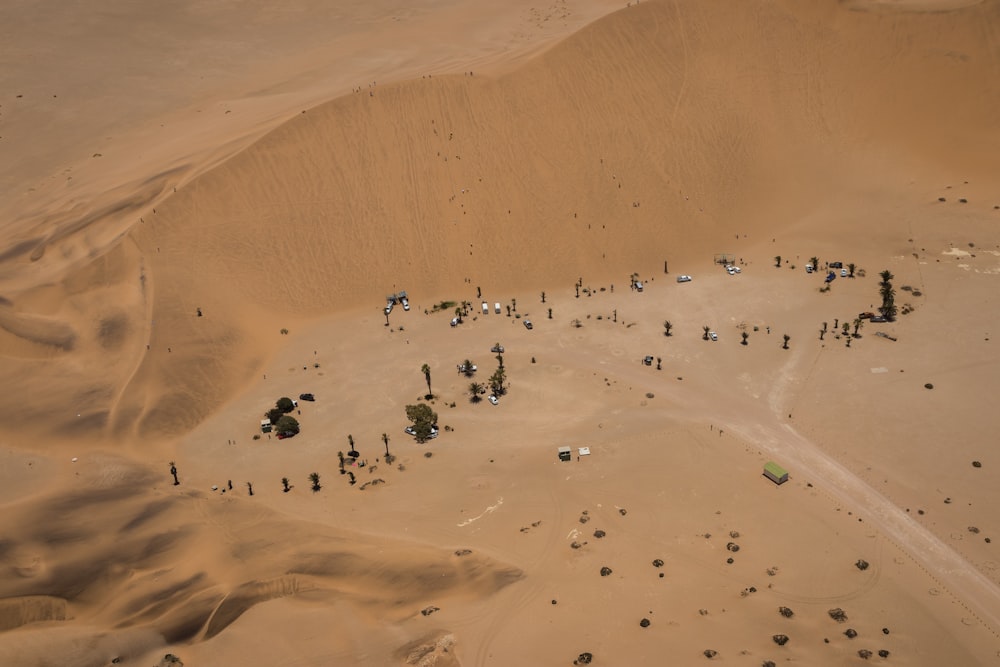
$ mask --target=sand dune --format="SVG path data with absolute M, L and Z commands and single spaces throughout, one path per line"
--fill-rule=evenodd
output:
M 591 652 L 597 665 L 706 660 L 843 664 L 885 651 L 898 664 L 982 664 L 996 656 L 1000 602 L 990 418 L 996 382 L 994 282 L 1000 272 L 996 170 L 1000 4 L 949 0 L 864 2 L 642 2 L 623 7 L 562 0 L 553 3 L 297 4 L 282 11 L 256 4 L 239 10 L 184 2 L 161 33 L 143 11 L 113 2 L 94 25 L 49 6 L 1 12 L 9 34 L 37 23 L 81 50 L 73 75 L 54 76 L 54 55 L 38 56 L 37 69 L 10 69 L 0 113 L 6 240 L 0 258 L 0 407 L 15 419 L 1 450 L 0 664 L 154 664 L 169 652 L 190 664 L 555 664 Z M 468 357 L 492 373 L 493 341 L 504 341 L 510 389 L 497 406 L 469 400 L 469 381 L 453 365 Z M 292 440 L 252 439 L 261 414 L 278 398 L 306 391 L 319 398 L 296 409 L 304 431 Z M 403 407 L 425 395 L 422 364 L 430 365 L 442 434 L 425 446 L 404 435 Z M 864 321 L 858 338 L 839 329 L 878 304 L 878 271 L 891 269 L 903 315 L 884 326 Z M 107 82 L 98 86 L 92 69 L 110 56 L 95 44 L 103 28 L 129 35 Z M 813 256 L 856 264 L 858 275 L 824 283 L 802 267 Z M 792 481 L 775 488 L 759 472 L 771 457 L 791 468 Z M 338 474 L 349 433 L 369 465 Z M 383 315 L 384 296 L 407 289 L 414 309 Z M 560 464 L 553 451 L 558 444 L 590 445 L 591 455 Z M 443 301 L 474 305 L 462 326 L 448 326 L 456 307 Z M 712 261 L 729 254 L 744 271 L 731 277 Z M 66 96 L 79 112 L 78 128 L 60 118 Z M 480 299 L 502 304 L 502 314 L 475 315 Z M 630 275 L 646 282 L 643 294 L 628 289 Z M 314 492 L 305 480 L 313 471 L 325 480 Z M 112 116 L 100 96 L 122 101 Z

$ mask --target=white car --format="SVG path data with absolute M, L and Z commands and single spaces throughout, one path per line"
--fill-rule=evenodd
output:
M 496 314 L 500 314 L 501 312 L 501 304 L 498 302 L 496 302 L 495 305 L 495 312 Z
M 459 322 L 458 318 L 452 318 L 451 323 L 450 321 L 450 326 L 454 327 L 458 327 Z
M 846 269 L 841 269 L 840 273 L 841 277 L 847 277 L 848 275 L 848 270 Z
M 806 272 L 808 273 L 812 273 L 813 271 L 814 270 L 812 265 L 811 264 L 807 264 L 805 267 Z
M 410 306 L 407 297 L 402 297 L 401 301 L 404 311 L 408 311 L 410 310 Z
M 482 301 L 482 310 L 483 314 L 488 314 L 489 310 L 489 309 L 488 305 L 486 301 Z
M 438 437 L 439 429 L 436 427 L 432 427 L 429 439 L 432 439 Z M 405 427 L 405 431 L 408 435 L 415 436 L 416 434 L 415 428 L 413 426 Z
M 528 319 L 524 319 L 523 323 L 526 329 L 531 330 L 533 329 L 533 325 L 531 321 Z
M 386 315 L 390 314 L 393 308 L 393 305 L 390 301 L 385 307 L 384 312 Z
M 718 339 L 717 333 L 713 331 L 711 331 L 710 333 L 709 331 L 709 336 L 712 341 L 717 341 Z
M 728 274 L 730 275 L 734 275 L 735 273 L 735 267 L 727 265 L 725 268 Z
M 741 273 L 741 268 L 737 266 L 734 266 L 730 268 L 732 268 L 734 272 L 738 274 Z
M 677 282 L 679 283 L 690 282 L 693 278 L 689 275 L 682 275 L 677 277 Z
M 493 394 L 490 394 L 488 397 L 489 402 L 493 405 L 498 405 L 498 401 L 497 397 Z

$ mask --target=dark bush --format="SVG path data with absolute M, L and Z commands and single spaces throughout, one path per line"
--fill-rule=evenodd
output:
M 850 639 L 851 639 L 855 638 L 858 634 L 854 629 L 850 628 L 849 628 L 843 633 Z
M 859 559 L 855 564 L 858 569 L 862 571 L 866 570 L 869 566 L 868 562 L 862 559 Z
M 785 645 L 789 640 L 789 636 L 781 634 L 777 634 L 772 637 L 774 642 L 780 646 Z
M 603 577 L 610 576 L 608 575 L 612 574 L 612 569 L 606 566 L 603 566 L 600 571 L 600 575 Z
M 847 616 L 845 612 L 840 608 L 829 609 L 828 612 L 829 616 L 834 620 L 840 623 L 847 621 Z
M 790 618 L 794 616 L 793 610 L 784 606 L 778 608 L 779 613 L 786 618 Z
M 294 409 L 294 405 L 292 401 L 289 397 L 280 397 L 276 402 L 276 407 L 286 414 L 290 412 Z

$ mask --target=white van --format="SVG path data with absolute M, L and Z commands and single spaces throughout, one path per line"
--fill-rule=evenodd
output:
M 482 311 L 484 315 L 489 313 L 488 303 L 485 300 L 482 303 Z
M 496 302 L 495 305 L 495 312 L 496 314 L 500 314 L 501 312 L 501 304 L 498 302 Z

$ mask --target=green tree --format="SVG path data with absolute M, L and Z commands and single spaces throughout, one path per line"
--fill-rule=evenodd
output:
M 543 291 L 540 296 L 541 296 L 541 301 L 543 304 L 546 303 L 546 293 Z
M 782 348 L 787 350 L 788 348 L 788 343 L 790 339 L 789 335 L 785 334 L 784 336 L 783 334 L 783 344 Z
M 267 412 L 266 415 L 273 425 L 276 425 L 279 419 L 285 415 L 284 411 L 277 407 L 274 407 Z
M 459 323 L 463 322 L 464 309 L 460 307 L 459 307 L 455 309 L 456 320 L 457 319 Z
M 671 331 L 673 326 L 669 320 L 665 320 L 663 324 L 664 330 L 664 335 L 668 337 L 672 335 Z
M 748 343 L 749 333 L 745 331 L 744 330 L 741 334 L 742 339 L 741 344 L 746 346 Z
M 318 492 L 321 488 L 320 481 L 320 477 L 318 473 L 314 472 L 309 475 L 311 483 L 311 487 L 313 492 Z
M 424 363 L 421 368 L 421 372 L 424 374 L 426 383 L 428 388 L 428 392 L 425 398 L 429 400 L 433 397 L 431 386 L 431 370 L 428 364 Z
M 513 311 L 516 313 L 516 298 L 512 298 L 511 301 Z
M 292 400 L 288 397 L 280 397 L 276 402 L 276 407 L 284 413 L 290 413 L 294 408 L 294 404 Z
M 891 282 L 894 277 L 889 270 L 884 270 L 879 274 L 881 279 L 880 286 L 880 293 L 882 300 L 882 304 L 880 311 L 884 317 L 889 320 L 894 320 L 897 313 L 897 309 L 894 302 L 895 297 L 895 293 Z
M 779 255 L 775 256 L 776 268 L 780 268 L 781 264 L 781 257 L 782 256 Z
M 407 419 L 412 422 L 415 438 L 418 443 L 426 442 L 429 439 L 433 429 L 437 423 L 438 416 L 428 405 L 421 403 L 413 405 L 407 405 L 405 408 Z
M 473 382 L 469 384 L 468 390 L 470 394 L 470 399 L 472 403 L 477 403 L 481 401 L 481 396 L 483 389 L 483 385 L 477 382 Z
M 275 425 L 275 428 L 278 434 L 288 434 L 295 435 L 300 432 L 300 426 L 297 420 L 293 417 L 289 415 L 284 415 L 280 417 Z
M 814 271 L 818 271 L 818 262 L 819 262 L 818 258 L 814 256 L 810 259 L 810 263 L 812 266 Z
M 859 336 L 859 330 L 861 329 L 863 322 L 862 318 L 857 318 L 853 321 L 854 329 L 853 336 L 857 339 Z
M 355 446 L 353 436 L 350 434 L 348 434 L 349 448 L 348 456 L 354 458 L 358 458 L 358 453 L 355 449 Z
M 849 276 L 850 278 L 854 278 L 855 274 L 856 266 L 854 263 L 848 263 L 847 267 L 849 272 Z
M 500 396 L 506 393 L 506 374 L 505 369 L 501 366 L 492 375 L 489 380 L 489 385 L 493 395 Z
M 345 456 L 342 451 L 338 451 L 337 455 L 339 460 L 339 470 L 341 475 L 345 474 Z
M 290 482 L 288 478 L 287 477 L 283 477 L 281 481 L 281 482 L 283 486 L 283 492 L 287 493 L 288 492 L 290 491 Z
M 703 340 L 709 340 L 709 337 L 710 327 L 704 324 L 703 329 Z
M 842 326 L 843 335 L 846 337 L 849 335 L 850 326 L 848 322 L 844 322 Z
M 470 359 L 465 359 L 462 364 L 462 370 L 463 374 L 467 377 L 472 377 L 475 372 L 473 369 L 475 365 Z

